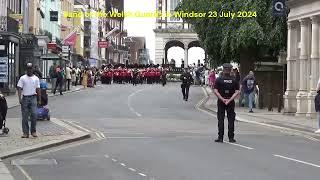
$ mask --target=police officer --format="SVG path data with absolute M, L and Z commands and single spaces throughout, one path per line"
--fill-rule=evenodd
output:
M 183 98 L 185 101 L 188 101 L 189 91 L 190 85 L 191 85 L 193 81 L 192 74 L 191 76 L 190 72 L 188 68 L 185 68 L 184 71 L 180 77 L 180 79 L 182 82 L 181 86 L 182 90 Z
M 235 104 L 234 100 L 239 94 L 239 84 L 231 74 L 232 65 L 228 63 L 224 63 L 226 64 L 223 64 L 223 73 L 221 77 L 217 78 L 216 83 L 215 81 L 214 91 L 218 99 L 217 105 L 218 107 L 217 118 L 218 116 L 218 138 L 214 141 L 217 142 L 223 142 L 224 130 L 224 123 L 225 111 L 227 112 L 228 122 L 228 132 L 229 142 L 234 143 L 237 141 L 234 138 L 234 132 L 235 110 L 234 112 Z

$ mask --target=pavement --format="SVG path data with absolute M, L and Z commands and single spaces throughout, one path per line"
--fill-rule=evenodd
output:
M 268 180 L 272 179 L 291 180 L 313 180 L 319 175 L 320 163 L 319 151 L 320 144 L 317 139 L 304 135 L 265 126 L 237 121 L 236 126 L 236 137 L 237 143 L 228 143 L 226 136 L 225 143 L 215 143 L 213 139 L 217 137 L 217 120 L 214 112 L 201 108 L 207 99 L 202 88 L 191 86 L 189 101 L 183 101 L 180 87 L 178 83 L 169 83 L 164 87 L 157 85 L 142 85 L 134 86 L 126 84 L 103 85 L 100 87 L 71 94 L 62 98 L 56 97 L 50 100 L 51 109 L 56 119 L 62 119 L 67 123 L 73 123 L 93 132 L 95 138 L 72 144 L 9 158 L 3 160 L 13 177 L 17 180 L 54 180 L 58 179 L 79 180 L 93 179 L 98 180 L 160 180 L 164 179 L 181 180 L 199 180 L 226 179 L 230 180 L 251 179 Z M 9 117 L 13 118 L 20 109 L 14 108 L 9 111 Z
M 256 124 L 278 129 L 289 130 L 294 132 L 306 134 L 316 138 L 320 139 L 320 134 L 313 133 L 318 129 L 318 124 L 317 119 L 308 118 L 304 117 L 298 117 L 291 115 L 284 115 L 283 113 L 279 113 L 274 111 L 269 111 L 266 109 L 254 109 L 254 113 L 249 113 L 248 107 L 241 107 L 237 106 L 235 110 L 236 110 L 236 118 L 238 121 Z M 203 87 L 206 92 L 207 99 L 203 103 L 201 107 L 212 112 L 217 113 L 217 98 L 210 87 Z
M 57 146 L 66 143 L 72 142 L 86 138 L 90 138 L 90 133 L 82 131 L 67 123 L 62 120 L 55 118 L 53 118 L 49 121 L 37 121 L 37 132 L 39 137 L 37 138 L 21 139 L 22 132 L 21 127 L 21 117 L 20 106 L 18 102 L 18 97 L 13 95 L 14 96 L 7 96 L 6 98 L 9 110 L 8 111 L 7 121 L 6 125 L 10 130 L 9 134 L 5 136 L 0 136 L 0 160 L 7 158 L 40 150 L 51 147 Z M 0 180 L 11 180 L 13 179 L 8 170 L 2 162 L 0 162 Z M 79 87 L 72 87 L 70 91 L 63 92 L 65 94 L 80 91 L 82 87 L 78 86 Z M 9 112 L 13 109 L 15 109 L 13 117 Z M 48 93 L 49 97 L 55 96 L 52 93 Z M 51 113 L 52 117 L 56 116 Z M 50 98 L 49 99 L 49 107 L 50 105 Z

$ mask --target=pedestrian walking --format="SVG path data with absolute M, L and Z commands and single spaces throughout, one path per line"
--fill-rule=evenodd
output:
M 248 103 L 249 109 L 249 113 L 253 113 L 253 105 L 255 97 L 255 92 L 256 82 L 253 71 L 250 71 L 248 75 L 244 78 L 242 82 L 242 86 L 244 94 L 245 99 L 249 101 Z
M 205 85 L 208 86 L 209 84 L 209 73 L 210 75 L 209 69 L 206 68 L 204 73 Z
M 71 78 L 72 86 L 76 86 L 76 68 L 74 65 L 71 71 Z
M 61 66 L 58 66 L 56 69 L 57 78 L 56 79 L 55 87 L 53 92 L 54 96 L 59 85 L 59 89 L 60 95 L 63 95 L 62 92 L 63 83 L 64 79 L 63 68 L 62 70 Z
M 37 95 L 39 100 L 38 104 L 41 104 L 41 102 L 40 81 L 38 77 L 34 75 L 34 69 L 32 64 L 28 62 L 27 67 L 27 73 L 21 77 L 20 78 L 17 85 L 18 95 L 20 105 L 21 103 L 22 121 L 22 129 L 23 133 L 22 138 L 28 138 L 29 136 L 29 131 L 33 137 L 37 137 L 36 128 L 36 122 L 37 114 L 36 116 L 37 102 Z M 29 120 L 31 122 L 31 126 L 29 129 Z
M 182 90 L 183 100 L 188 101 L 189 94 L 189 90 L 190 86 L 193 82 L 193 79 L 188 68 L 186 68 L 185 67 L 184 72 L 180 77 L 181 82 L 182 80 L 181 88 Z
M 53 65 L 51 65 L 49 70 L 49 74 L 51 81 L 52 93 L 54 92 L 54 88 L 56 85 L 57 75 L 56 71 L 57 65 L 54 61 Z
M 78 67 L 76 67 L 76 81 L 75 86 L 80 85 L 81 85 L 82 80 L 81 77 L 81 69 Z
M 315 109 L 317 113 L 318 125 L 318 130 L 315 131 L 315 133 L 320 133 L 320 77 L 317 84 L 316 92 L 317 90 L 317 94 L 315 100 Z
M 209 75 L 209 85 L 212 90 L 214 89 L 214 85 L 216 80 L 216 74 L 214 70 L 212 70 Z
M 68 65 L 65 70 L 65 75 L 67 83 L 67 88 L 69 92 L 70 90 L 70 85 L 72 77 L 71 76 L 71 68 L 68 66 L 70 65 Z
M 36 75 L 40 80 L 42 77 L 42 73 L 37 65 L 35 65 L 34 68 L 34 75 Z
M 217 116 L 218 118 L 218 138 L 214 141 L 217 142 L 223 142 L 224 132 L 224 125 L 225 111 L 227 112 L 228 124 L 228 132 L 229 142 L 233 143 L 237 141 L 234 138 L 234 123 L 236 114 L 235 113 L 235 103 L 234 99 L 238 96 L 239 92 L 239 85 L 231 75 L 230 72 L 231 74 L 232 65 L 228 63 L 224 63 L 226 64 L 223 64 L 223 75 L 216 79 L 214 90 L 215 93 L 218 98 L 217 104 L 218 108 Z
M 87 68 L 83 71 L 82 76 L 82 86 L 83 84 L 84 88 L 87 88 L 88 84 L 88 79 L 89 75 L 88 72 L 88 68 Z

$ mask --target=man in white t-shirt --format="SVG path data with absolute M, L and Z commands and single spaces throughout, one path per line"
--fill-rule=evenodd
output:
M 317 84 L 316 92 L 317 90 L 318 96 L 317 95 L 316 99 L 315 103 L 318 103 L 318 106 L 319 106 L 319 97 L 320 95 L 319 96 L 320 92 L 320 77 Z M 319 109 L 320 107 L 319 107 L 318 108 L 317 112 L 318 124 L 318 130 L 314 132 L 316 133 L 320 133 L 320 110 Z
M 38 77 L 33 74 L 34 72 L 33 64 L 29 63 L 27 65 L 27 74 L 20 77 L 20 78 L 17 85 L 19 101 L 21 105 L 22 117 L 22 127 L 23 133 L 22 138 L 28 138 L 29 136 L 29 130 L 31 131 L 30 132 L 33 137 L 37 137 L 36 130 L 36 123 L 37 119 L 36 115 L 37 103 L 37 96 L 38 96 L 39 101 L 41 100 L 40 87 L 40 81 Z M 28 124 L 29 119 L 31 123 L 31 128 L 29 128 L 29 122 Z M 40 105 L 41 103 L 42 102 L 38 102 Z

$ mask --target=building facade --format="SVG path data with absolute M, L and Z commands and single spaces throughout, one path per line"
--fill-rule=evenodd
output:
M 16 88 L 17 79 L 19 78 L 20 50 L 20 43 L 21 35 L 18 35 L 19 31 L 22 32 L 23 10 L 23 1 L 15 0 L 7 1 L 9 0 L 0 0 L 0 5 L 1 3 L 0 10 L 0 88 L 1 92 L 6 93 L 14 93 Z
M 319 56 L 320 48 L 319 44 L 320 44 L 320 0 L 289 0 L 288 4 L 290 11 L 288 18 L 288 36 L 287 59 L 287 88 L 284 97 L 285 113 L 295 114 L 297 116 L 304 116 L 311 117 L 315 116 L 314 102 L 314 98 L 316 94 L 316 86 L 319 78 L 320 64 Z
M 44 0 L 44 11 L 46 16 L 45 16 L 44 20 L 44 24 L 43 28 L 46 33 L 51 35 L 50 39 L 54 42 L 61 40 L 61 16 L 63 15 L 61 9 L 61 2 L 63 2 L 64 1 L 56 0 Z M 57 20 L 52 21 L 54 20 L 52 19 L 55 13 L 57 17 Z
M 188 50 L 192 47 L 200 47 L 198 36 L 193 30 L 191 25 L 178 18 L 165 16 L 167 17 L 160 17 L 156 19 L 156 29 L 154 29 L 155 35 L 155 64 L 165 64 L 169 63 L 167 57 L 167 53 L 169 48 L 174 47 L 181 47 L 184 51 L 184 58 L 181 63 L 186 67 L 188 64 Z M 164 14 L 169 12 L 173 13 L 176 7 L 181 0 L 156 0 L 156 11 L 161 12 Z
M 128 37 L 126 41 L 126 43 L 129 48 L 129 64 L 141 64 L 139 57 L 140 57 L 140 53 L 143 51 L 138 51 L 146 48 L 146 41 L 145 37 Z
M 124 28 L 124 18 L 122 17 L 113 18 L 109 17 L 110 18 L 106 18 L 105 26 L 106 30 L 106 35 L 104 36 L 107 40 L 109 42 L 109 46 L 106 51 L 105 55 L 106 57 L 107 63 L 112 63 L 114 64 L 118 63 L 125 64 L 128 59 L 127 55 L 128 53 L 128 48 L 125 46 L 124 39 L 127 35 L 127 31 Z M 115 12 L 120 12 L 124 11 L 124 0 L 106 0 L 106 13 Z

